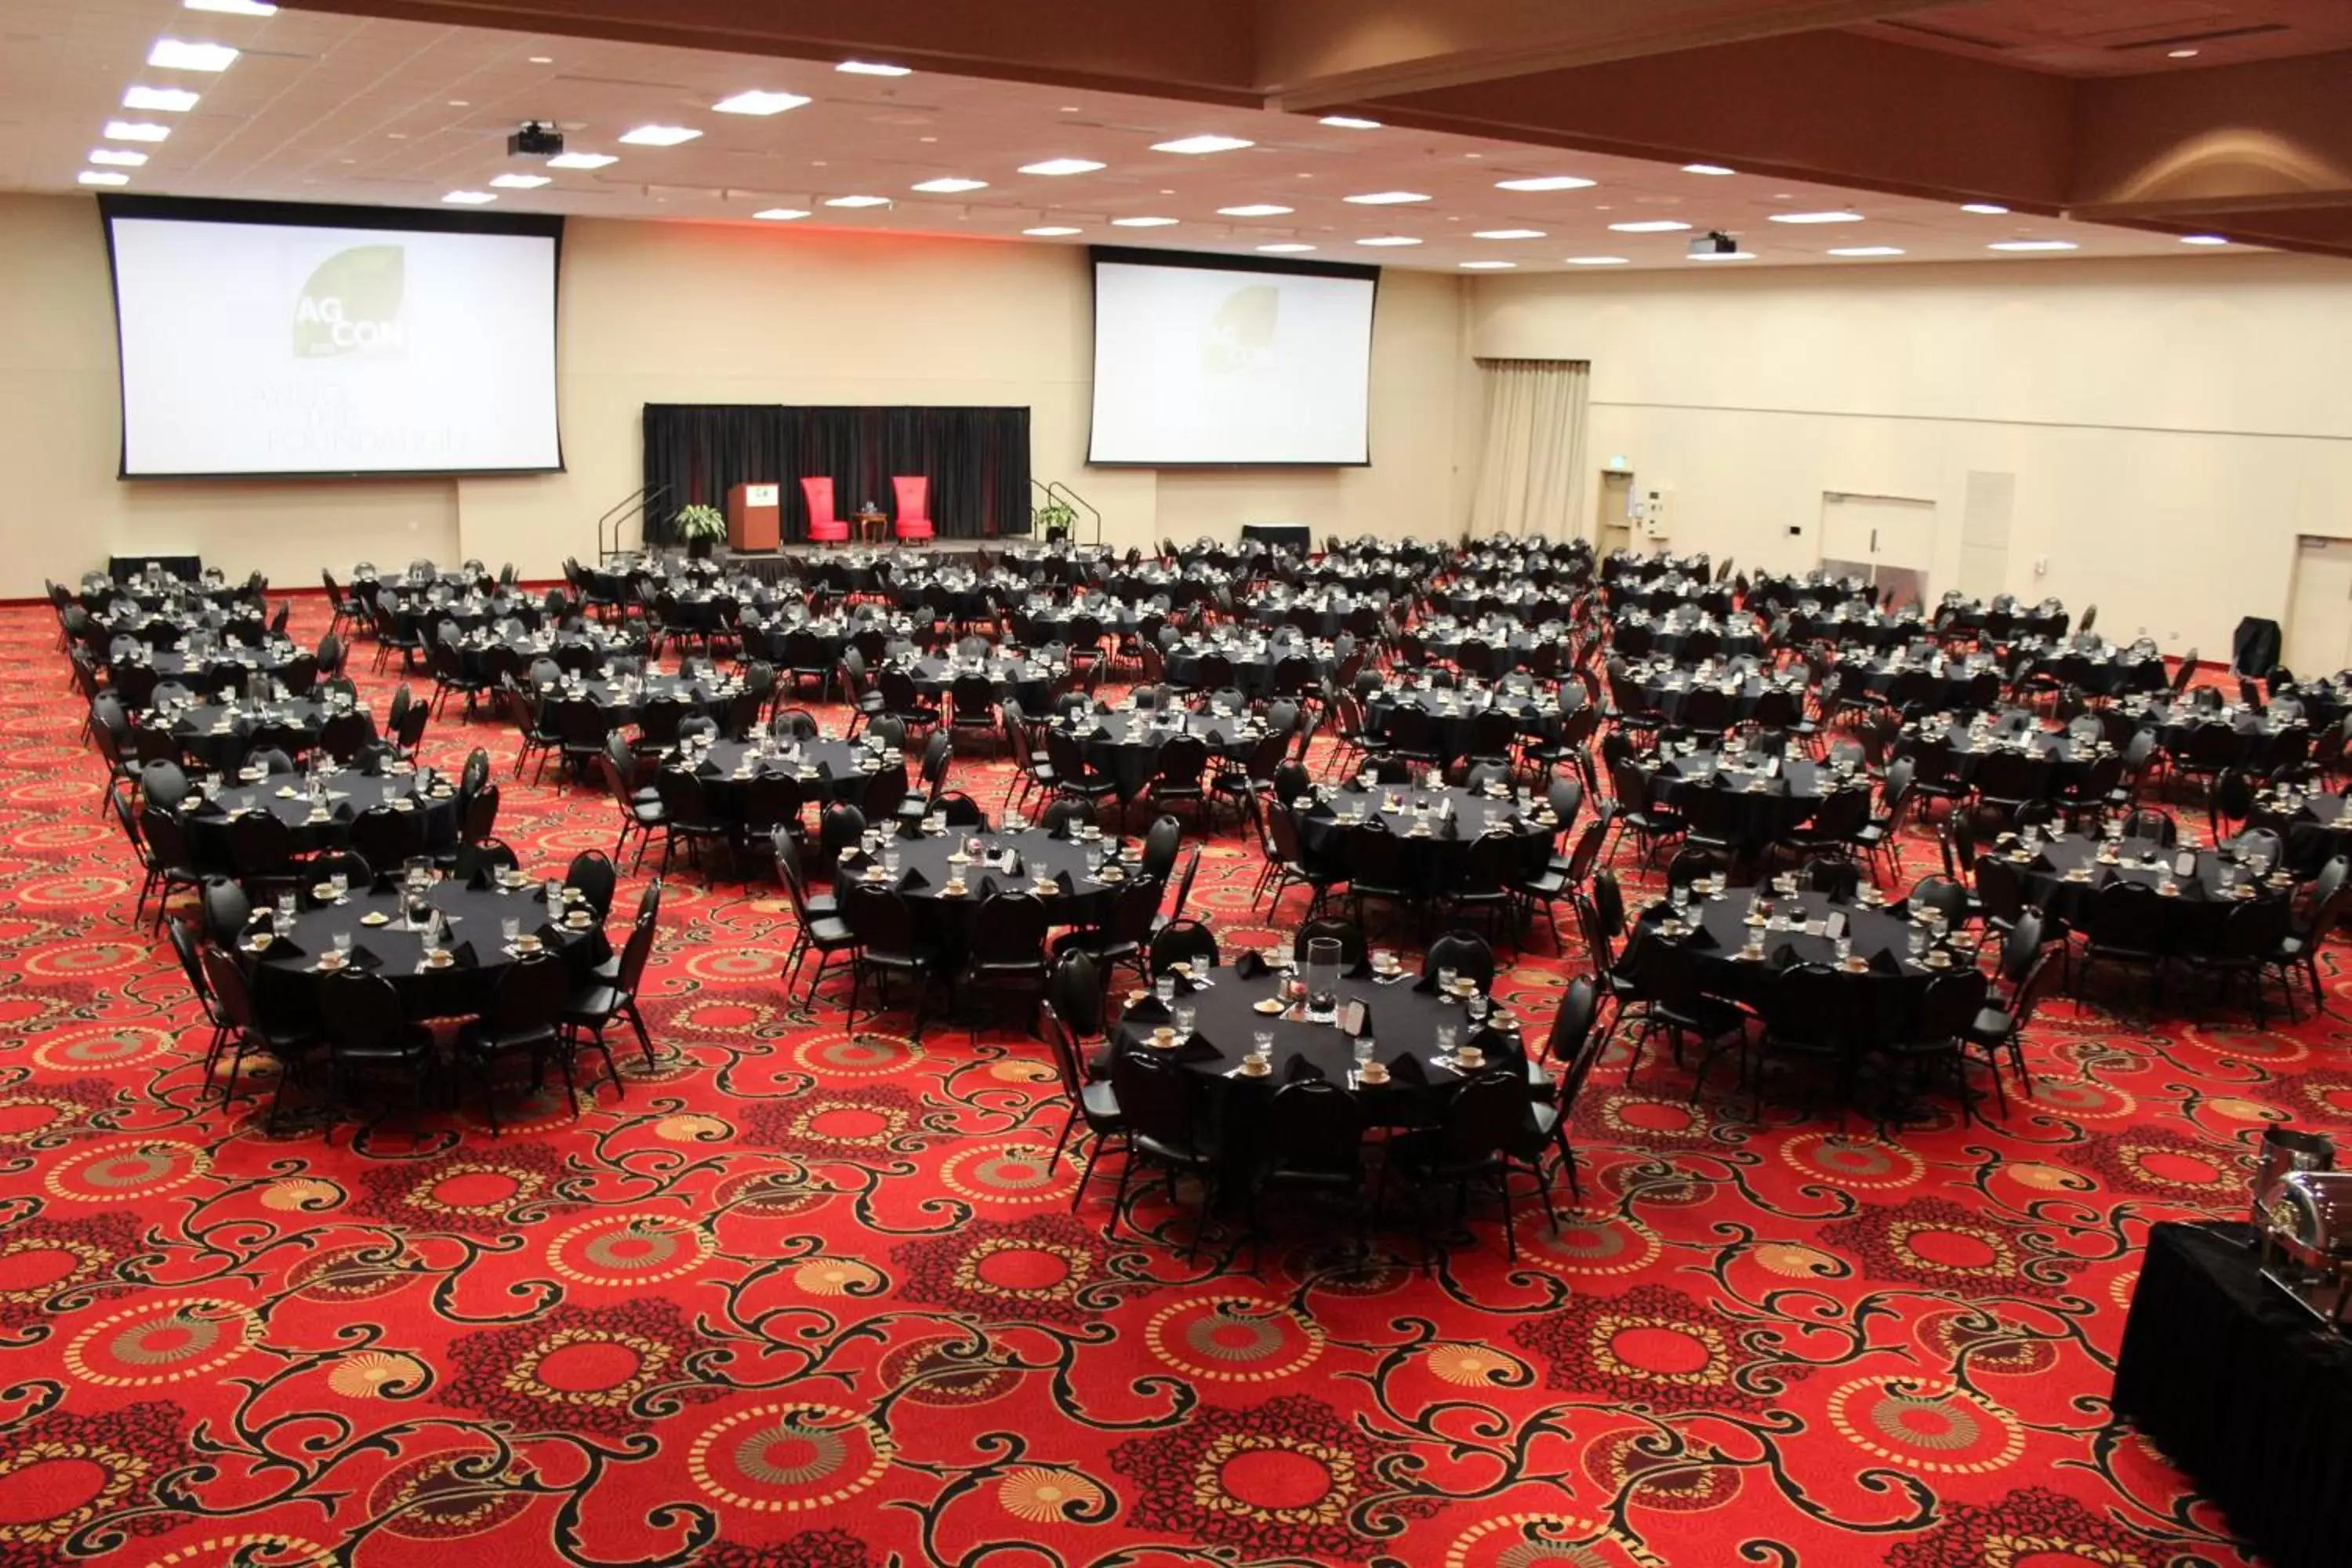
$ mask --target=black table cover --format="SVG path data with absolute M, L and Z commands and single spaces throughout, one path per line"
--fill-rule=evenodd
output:
M 2331 1332 L 2261 1278 L 2248 1225 L 2161 1223 L 2151 1229 L 2118 1360 L 2112 1402 L 2221 1507 L 2231 1529 L 2247 1539 L 2273 1568 L 2339 1568 L 2352 1542 L 2352 1342 Z
M 1254 523 L 1243 525 L 1240 535 L 1244 542 L 1256 541 L 1274 548 L 1310 551 L 1313 543 L 1311 528 L 1307 525 L 1290 524 Z

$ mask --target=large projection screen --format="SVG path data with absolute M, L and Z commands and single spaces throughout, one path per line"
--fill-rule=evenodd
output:
M 122 478 L 307 477 L 548 471 L 562 468 L 557 416 L 556 315 L 562 218 L 115 196 L 101 203 L 112 268 L 121 374 Z
M 1379 270 L 1366 266 L 1269 261 L 1098 247 L 1093 251 L 1095 321 L 1093 406 L 1089 461 L 1099 465 L 1361 465 L 1369 463 L 1369 402 L 1372 329 Z

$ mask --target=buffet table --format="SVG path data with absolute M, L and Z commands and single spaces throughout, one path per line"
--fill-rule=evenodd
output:
M 2118 1361 L 2112 1404 L 2189 1475 L 2273 1568 L 2320 1568 L 2342 1563 L 2352 1534 L 2352 1341 L 2332 1333 L 2261 1278 L 2247 1226 L 2166 1223 L 2151 1230 Z

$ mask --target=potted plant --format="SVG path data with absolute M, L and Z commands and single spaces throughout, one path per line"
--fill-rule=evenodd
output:
M 726 524 L 720 510 L 709 505 L 698 503 L 686 506 L 676 513 L 673 521 L 677 535 L 687 542 L 689 555 L 696 559 L 706 558 L 710 554 L 713 544 L 726 535 Z
M 1033 509 L 1033 533 L 1049 542 L 1072 537 L 1076 521 L 1076 513 L 1072 506 L 1057 500 L 1052 500 Z

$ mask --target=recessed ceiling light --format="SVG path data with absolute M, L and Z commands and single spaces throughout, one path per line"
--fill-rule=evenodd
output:
M 806 210 L 785 207 L 774 207 L 755 212 L 752 216 L 756 219 L 771 221 L 788 221 L 804 218 L 812 215 Z
M 1845 258 L 1879 258 L 1899 256 L 1906 254 L 1903 248 L 1886 246 L 1864 246 L 1864 247 L 1833 247 L 1826 253 L 1832 256 Z
M 1021 166 L 1019 172 L 1026 174 L 1050 176 L 1067 176 L 1097 171 L 1107 166 L 1103 163 L 1075 157 L 1060 157 Z
M 528 63 L 541 65 L 551 64 L 554 63 L 551 57 L 539 56 L 528 57 Z
M 845 208 L 866 208 L 890 205 L 890 197 L 874 195 L 854 194 L 826 199 L 824 205 L 831 207 Z
M 2231 241 L 2225 237 L 2210 234 L 2200 234 L 2180 237 L 2180 243 L 2188 245 L 2205 247 L 2218 247 L 2230 245 Z
M 1962 205 L 1961 211 L 1980 216 L 2007 216 L 2010 209 L 2004 205 L 1988 203 L 1969 203 Z
M 1253 140 L 1215 134 L 1197 134 L 1191 136 L 1152 144 L 1152 151 L 1171 153 L 1199 155 L 1249 148 L 1256 144 Z
M 987 188 L 988 182 L 977 179 L 959 177 L 939 177 L 914 184 L 911 189 L 919 193 L 950 195 Z
M 2196 58 L 2200 52 L 2196 47 L 2182 47 L 2168 51 L 2168 58 L 2178 59 Z
M 2017 239 L 1992 243 L 1988 248 L 1998 251 L 2014 252 L 2070 251 L 2079 248 L 2075 243 L 2061 239 Z
M 1683 165 L 1683 172 L 1696 175 L 1711 176 L 1729 176 L 1736 173 L 1734 169 L 1717 164 L 1702 163 Z
M 1691 253 L 1687 258 L 1696 261 L 1732 261 L 1756 259 L 1755 254 L 1742 250 L 1731 252 L 1702 251 Z
M 510 189 L 533 189 L 551 184 L 550 176 L 530 174 L 509 173 L 497 175 L 489 182 L 493 186 Z
M 1404 205 L 1424 202 L 1431 199 L 1426 194 L 1401 190 L 1394 190 L 1348 195 L 1341 199 L 1352 205 Z
M 121 173 L 86 170 L 78 174 L 79 183 L 86 185 L 107 186 L 121 186 L 129 184 L 129 176 Z
M 1289 206 L 1273 204 L 1253 204 L 1217 209 L 1221 216 L 1239 217 L 1260 217 L 1288 215 L 1296 210 Z
M 617 156 L 587 153 L 567 153 L 549 158 L 546 166 L 552 168 L 591 170 L 607 166 L 618 161 Z
M 1061 237 L 1077 235 L 1083 231 L 1079 227 L 1066 226 L 1045 226 L 1024 229 L 1023 233 L 1027 236 L 1041 237 Z
M 1505 260 L 1467 260 L 1458 263 L 1459 267 L 1465 269 L 1505 269 L 1516 268 L 1517 263 Z
M 193 109 L 200 100 L 201 94 L 191 90 L 177 89 L 162 89 L 135 85 L 127 89 L 121 101 L 125 109 L 167 112 L 184 112 Z
M 1624 265 L 1628 264 L 1628 258 L 1615 256 L 1583 256 L 1564 258 L 1569 265 L 1585 267 L 1601 267 Z
M 885 63 L 856 60 L 845 60 L 834 68 L 842 73 L 884 77 L 902 77 L 911 74 L 911 68 Z
M 1777 213 L 1769 215 L 1769 221 L 1784 224 L 1800 225 L 1836 224 L 1864 221 L 1861 214 L 1844 210 L 1796 213 Z
M 159 142 L 167 139 L 171 133 L 169 127 L 158 124 L 121 121 L 108 121 L 102 134 L 110 140 L 148 142 Z
M 1181 221 L 1173 217 L 1158 216 L 1140 216 L 1116 218 L 1111 220 L 1114 226 L 1142 227 L 1153 227 L 1172 226 Z
M 790 92 L 751 89 L 731 95 L 711 105 L 713 111 L 751 116 L 770 116 L 803 106 L 811 101 L 808 97 Z
M 209 72 L 223 72 L 238 58 L 239 51 L 231 47 L 164 38 L 157 41 L 151 50 L 146 63 L 156 68 Z
M 1417 246 L 1423 242 L 1417 237 L 1400 236 L 1384 236 L 1360 238 L 1355 242 L 1360 246 L 1374 247 L 1403 247 Z
M 1687 230 L 1692 225 L 1677 220 L 1658 219 L 1618 223 L 1608 226 L 1612 231 L 1634 234 L 1663 233 Z
M 1524 240 L 1546 237 L 1546 232 L 1528 228 L 1508 228 L 1474 232 L 1473 237 L 1486 240 Z
M 1314 251 L 1317 247 L 1312 244 L 1291 242 L 1261 245 L 1256 247 L 1259 252 L 1279 254 L 1296 254 Z
M 1519 192 L 1549 192 L 1590 188 L 1596 183 L 1592 180 L 1576 176 L 1554 175 L 1508 179 L 1497 182 L 1496 188 Z
M 93 150 L 88 155 L 88 161 L 94 164 L 124 167 L 140 167 L 148 161 L 148 153 L 115 149 L 101 148 Z
M 660 147 L 675 146 L 698 138 L 702 134 L 698 130 L 678 126 L 655 124 L 638 127 L 620 135 L 616 141 L 627 144 Z
M 442 199 L 445 204 L 473 205 L 487 205 L 499 199 L 494 194 L 488 192 L 467 190 L 447 192 Z
M 1334 128 L 1368 131 L 1381 128 L 1381 122 L 1372 120 L 1343 115 L 1323 116 L 1319 122 L 1326 126 Z
M 264 0 L 184 0 L 184 8 L 196 11 L 257 16 L 268 16 L 275 14 L 278 6 Z

